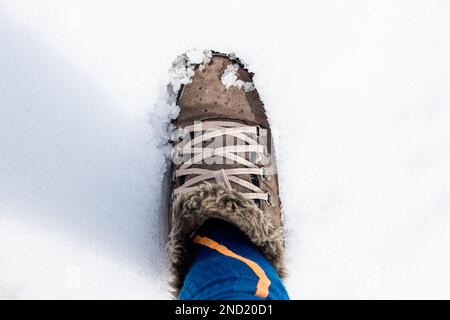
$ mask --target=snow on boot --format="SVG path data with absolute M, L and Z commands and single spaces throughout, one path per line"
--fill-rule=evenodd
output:
M 177 105 L 181 108 L 178 117 L 174 122 L 172 162 L 172 192 L 169 225 L 170 230 L 168 247 L 171 259 L 171 267 L 174 278 L 172 284 L 175 296 L 179 292 L 190 261 L 191 240 L 198 228 L 208 219 L 215 218 L 224 220 L 237 226 L 260 249 L 275 268 L 280 276 L 284 276 L 284 242 L 277 177 L 270 128 L 264 107 L 252 80 L 252 75 L 239 60 L 231 56 L 209 51 L 191 51 L 179 57 L 175 62 L 171 70 L 172 76 L 171 89 L 177 96 Z

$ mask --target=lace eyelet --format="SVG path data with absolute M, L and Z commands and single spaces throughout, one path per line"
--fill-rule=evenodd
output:
M 262 170 L 262 175 L 263 179 L 267 181 L 271 181 L 271 174 L 268 172 L 270 171 L 269 168 L 263 167 Z
M 272 194 L 269 192 L 267 192 L 267 200 L 265 200 L 266 204 L 267 204 L 272 207 L 275 207 L 276 205 L 273 200 Z

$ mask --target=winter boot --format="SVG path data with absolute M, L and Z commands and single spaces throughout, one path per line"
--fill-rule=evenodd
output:
M 284 276 L 284 243 L 277 175 L 273 152 L 271 133 L 264 106 L 252 81 L 252 76 L 239 60 L 233 57 L 218 53 L 205 52 L 202 57 L 194 62 L 190 61 L 188 55 L 180 56 L 186 66 L 181 73 L 190 76 L 179 89 L 174 84 L 172 90 L 178 91 L 177 104 L 180 108 L 179 116 L 174 122 L 175 129 L 172 138 L 173 147 L 172 160 L 172 191 L 169 224 L 170 231 L 168 245 L 174 278 L 172 284 L 175 295 L 180 289 L 190 261 L 191 241 L 197 230 L 206 220 L 213 218 L 224 220 L 238 227 L 263 253 L 275 268 L 280 276 Z

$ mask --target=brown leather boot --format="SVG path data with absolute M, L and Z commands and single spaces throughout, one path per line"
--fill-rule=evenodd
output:
M 252 76 L 239 60 L 220 53 L 206 54 L 201 64 L 192 64 L 184 57 L 188 66 L 183 72 L 192 74 L 191 83 L 182 86 L 178 94 L 177 105 L 181 108 L 178 117 L 174 122 L 176 130 L 172 136 L 173 148 L 171 215 L 169 219 L 170 232 L 168 245 L 172 261 L 172 268 L 175 278 L 172 282 L 175 293 L 181 288 L 186 270 L 190 260 L 190 242 L 197 229 L 209 218 L 219 218 L 236 225 L 255 245 L 259 247 L 281 276 L 284 276 L 284 241 L 281 217 L 278 183 L 272 145 L 271 133 L 264 106 L 252 81 Z

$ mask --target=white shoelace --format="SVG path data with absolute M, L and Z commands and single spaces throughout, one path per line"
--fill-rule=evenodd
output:
M 260 167 L 257 165 L 266 154 L 266 147 L 259 142 L 258 135 L 261 132 L 259 126 L 248 126 L 241 123 L 229 121 L 204 121 L 199 124 L 191 125 L 177 130 L 179 135 L 173 135 L 172 141 L 179 141 L 174 150 L 178 156 L 183 157 L 180 167 L 174 173 L 174 179 L 185 176 L 195 175 L 173 191 L 175 195 L 190 190 L 203 181 L 213 180 L 217 183 L 224 184 L 227 188 L 232 189 L 232 182 L 243 187 L 250 192 L 241 193 L 248 199 L 258 199 L 268 201 L 271 194 L 265 192 L 257 186 L 250 182 L 238 177 L 240 175 L 259 175 L 265 177 L 268 175 L 270 168 L 266 167 Z M 191 166 L 214 157 L 222 157 L 222 160 L 227 160 L 227 163 L 239 164 L 243 167 L 238 168 L 214 170 L 199 168 L 191 168 Z M 227 137 L 236 140 L 238 144 L 220 146 L 216 146 L 215 140 L 227 141 Z M 255 161 L 250 161 L 245 158 L 244 154 L 253 154 Z M 192 132 L 196 133 L 193 139 L 184 139 L 180 141 L 180 138 L 190 137 Z M 209 145 L 203 147 L 203 142 L 213 140 Z

